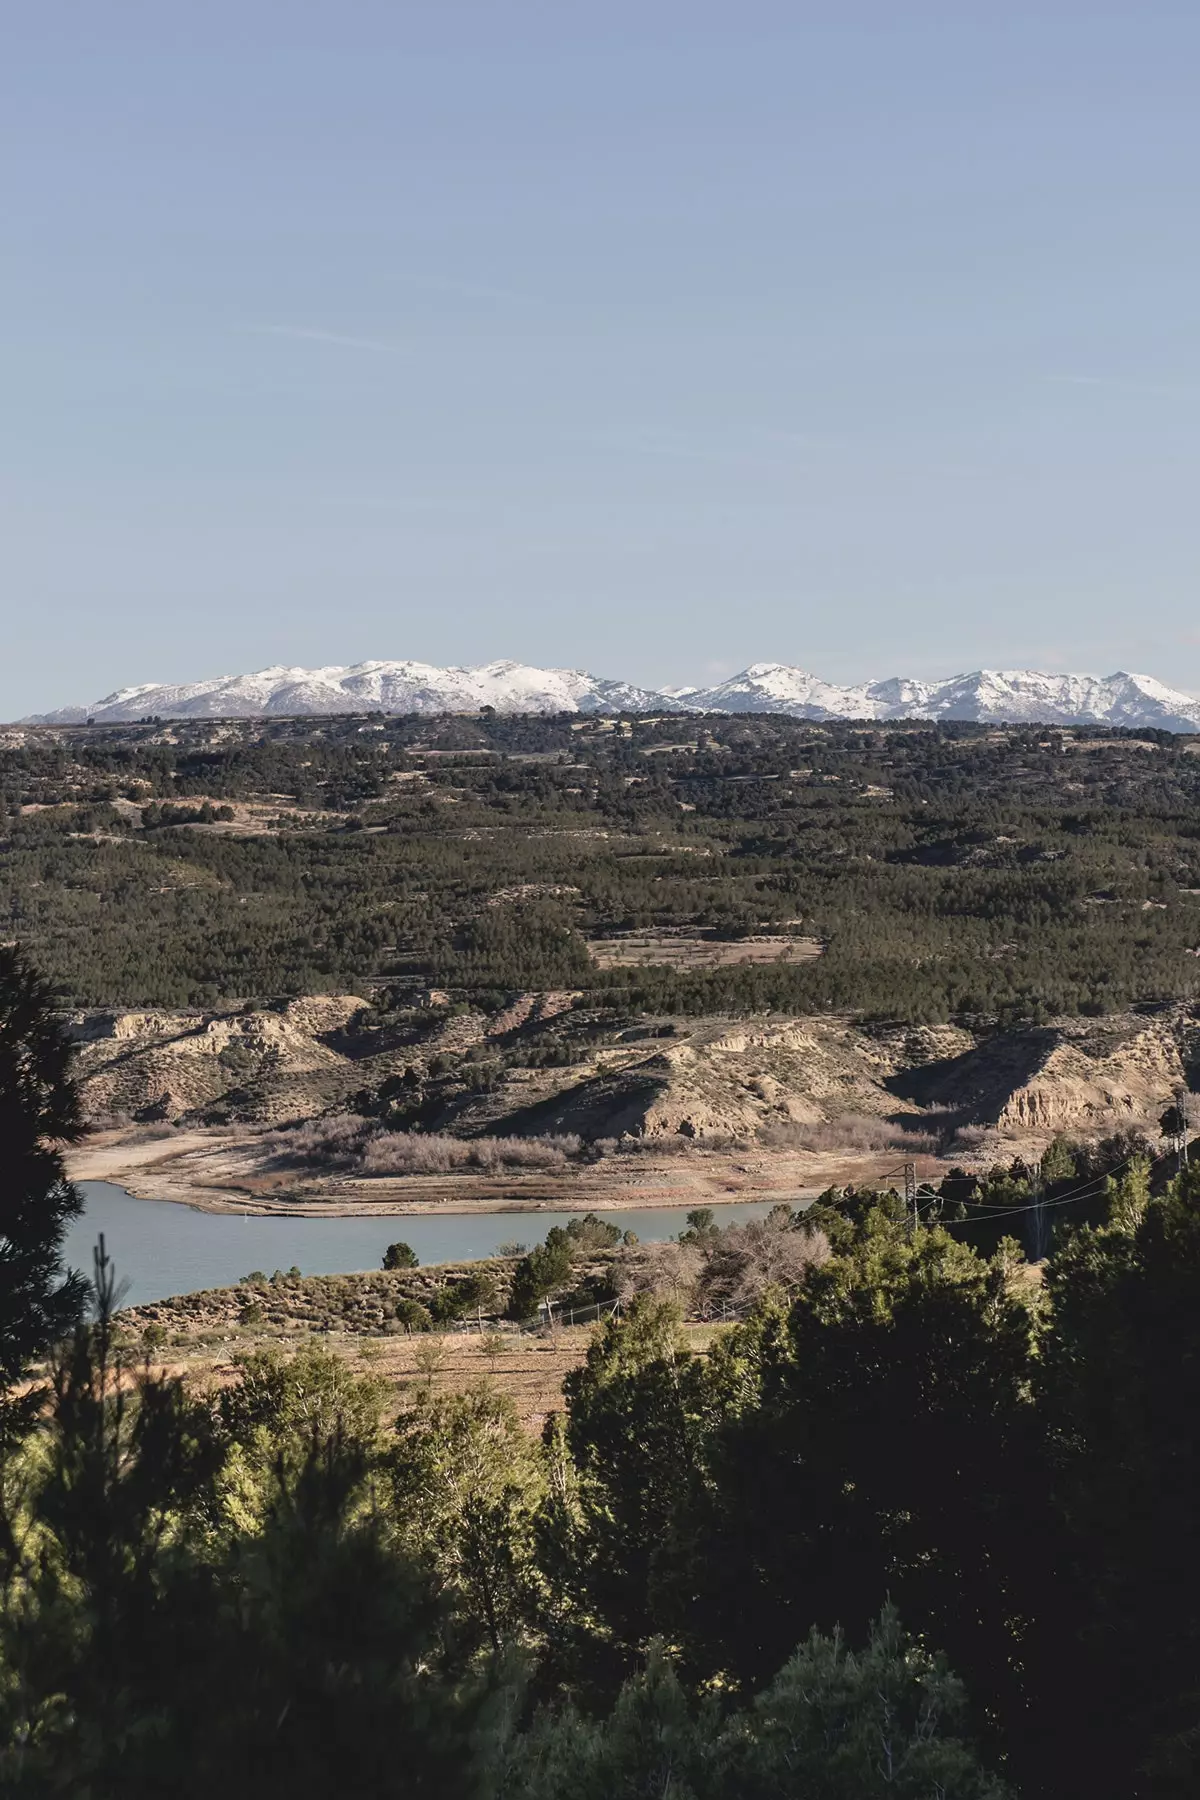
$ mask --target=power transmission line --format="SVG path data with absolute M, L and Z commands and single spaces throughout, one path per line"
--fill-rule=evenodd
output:
M 988 1208 L 986 1202 L 962 1202 L 965 1212 L 975 1214 L 973 1219 L 950 1220 L 951 1225 L 1015 1217 L 1031 1211 L 1055 1208 L 1089 1198 L 1100 1192 L 1109 1178 L 1114 1178 L 1129 1169 L 1138 1158 L 1136 1152 L 1110 1170 L 1089 1178 L 1077 1189 L 1054 1199 L 1046 1199 L 1043 1194 L 1025 1204 Z M 943 1204 L 941 1195 L 933 1195 L 924 1208 L 918 1207 L 917 1214 Z M 885 1172 L 884 1179 L 903 1173 L 901 1168 Z M 1040 1185 L 1040 1169 L 1034 1175 L 1034 1180 Z

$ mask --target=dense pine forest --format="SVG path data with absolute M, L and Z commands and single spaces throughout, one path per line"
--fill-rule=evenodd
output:
M 780 717 L 558 718 L 354 718 L 11 729 L 0 735 L 0 935 L 26 944 L 73 1005 L 198 1006 L 334 990 L 362 991 L 395 1006 L 433 985 L 454 999 L 496 1001 L 516 989 L 580 989 L 593 1006 L 664 1014 L 777 1009 L 917 1021 L 974 1018 L 1008 1023 L 1195 996 L 1200 974 L 1200 744 L 1168 733 L 943 725 L 814 724 Z M 685 967 L 647 951 L 625 962 L 596 956 L 596 941 L 646 931 L 735 946 L 766 936 L 810 939 L 821 955 Z

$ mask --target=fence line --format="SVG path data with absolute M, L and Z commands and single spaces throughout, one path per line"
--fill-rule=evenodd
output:
M 564 1308 L 558 1302 L 541 1302 L 537 1317 L 526 1321 L 516 1321 L 509 1319 L 488 1319 L 478 1315 L 471 1318 L 448 1321 L 435 1329 L 442 1335 L 487 1335 L 495 1333 L 517 1336 L 536 1335 L 557 1326 L 581 1324 L 621 1316 L 622 1302 L 618 1299 L 580 1307 Z
M 517 1337 L 540 1335 L 559 1327 L 601 1322 L 622 1315 L 623 1301 L 619 1298 L 582 1307 L 564 1307 L 560 1302 L 542 1301 L 537 1316 L 531 1320 L 489 1319 L 479 1315 L 470 1318 L 447 1321 L 433 1328 L 438 1335 L 505 1335 Z M 745 1317 L 754 1303 L 722 1300 L 704 1307 L 701 1323 L 728 1324 Z

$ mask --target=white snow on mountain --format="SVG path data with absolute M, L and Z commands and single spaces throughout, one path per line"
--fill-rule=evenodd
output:
M 540 668 L 506 660 L 474 668 L 444 668 L 413 661 L 374 661 L 312 670 L 280 666 L 248 674 L 177 685 L 142 684 L 118 690 L 89 706 L 68 707 L 27 721 L 32 723 L 123 722 L 151 716 L 220 718 L 366 712 L 405 713 L 474 712 L 487 705 L 502 713 L 598 712 L 769 712 L 816 720 L 846 718 L 886 720 L 920 718 L 1051 724 L 1100 724 L 1185 731 L 1200 731 L 1200 700 L 1147 676 L 1120 672 L 1108 677 L 1018 670 L 981 670 L 935 682 L 900 678 L 848 686 L 834 685 L 798 667 L 761 662 L 710 688 L 678 687 L 656 692 L 622 681 L 600 679 L 582 670 Z
M 837 687 L 802 669 L 774 663 L 759 663 L 709 689 L 693 689 L 686 695 L 689 708 L 734 712 L 777 712 L 816 719 L 844 717 L 864 718 L 880 716 L 869 698 L 869 686 Z
M 662 705 L 658 696 L 628 683 L 599 680 L 582 671 L 535 668 L 507 660 L 476 668 L 444 668 L 413 661 L 374 661 L 312 670 L 278 666 L 246 675 L 222 677 L 185 686 L 145 684 L 121 689 L 88 706 L 67 708 L 42 716 L 35 722 L 122 722 L 147 717 L 236 717 L 329 714 L 376 710 L 391 714 L 412 713 L 471 712 L 488 705 L 500 712 L 547 712 L 646 711 Z
M 1146 676 L 1121 672 L 1110 676 L 983 670 L 934 682 L 898 678 L 846 687 L 829 684 L 803 670 L 776 664 L 757 664 L 711 689 L 689 691 L 685 704 L 691 709 L 736 712 L 775 712 L 814 719 L 853 718 L 887 720 L 918 718 L 1069 724 L 1091 723 L 1188 731 L 1200 730 L 1200 700 Z

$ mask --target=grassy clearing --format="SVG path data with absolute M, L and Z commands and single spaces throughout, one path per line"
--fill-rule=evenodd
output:
M 755 936 L 729 940 L 720 938 L 713 932 L 662 929 L 627 933 L 587 941 L 591 961 L 600 969 L 617 969 L 629 967 L 666 967 L 681 973 L 751 964 L 800 963 L 822 955 L 823 946 L 819 939 L 800 936 Z

